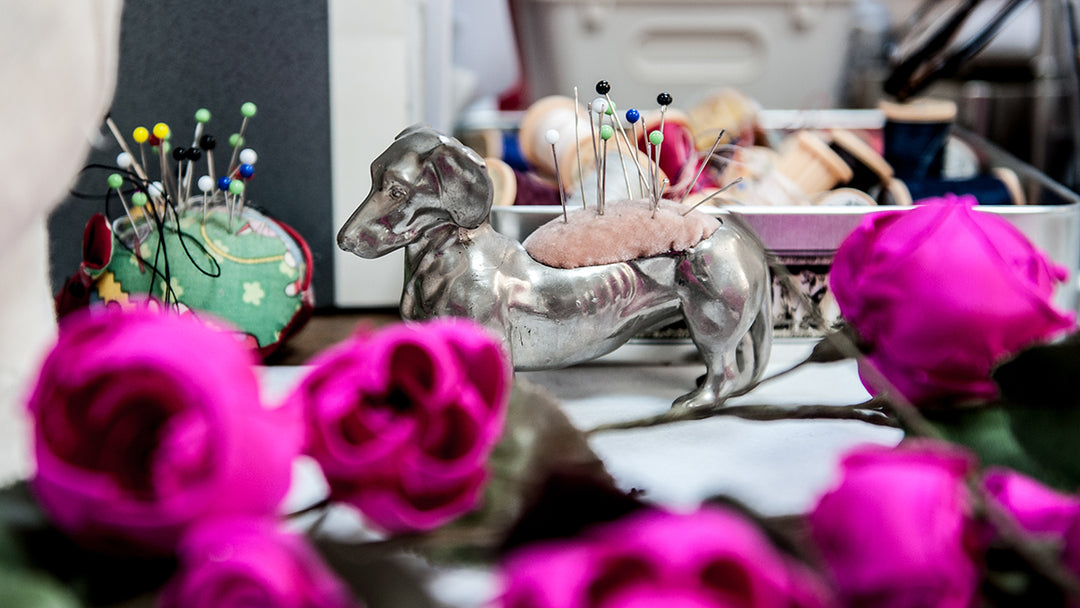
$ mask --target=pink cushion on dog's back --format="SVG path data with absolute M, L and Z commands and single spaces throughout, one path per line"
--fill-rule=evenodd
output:
M 690 249 L 713 234 L 721 225 L 717 218 L 695 211 L 683 218 L 682 214 L 689 206 L 662 200 L 654 218 L 648 200 L 612 201 L 606 205 L 604 215 L 598 215 L 595 208 L 569 210 L 568 222 L 564 222 L 562 214 L 536 230 L 523 243 L 525 249 L 536 261 L 549 266 L 561 268 L 572 268 L 620 262 Z

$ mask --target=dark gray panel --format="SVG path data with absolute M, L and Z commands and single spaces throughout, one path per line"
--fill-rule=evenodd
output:
M 316 301 L 321 308 L 333 305 L 333 228 L 331 213 L 331 191 L 327 5 L 323 0 L 300 2 L 280 0 L 159 0 L 127 2 L 123 14 L 118 85 L 111 113 L 126 138 L 138 124 L 149 127 L 162 120 L 174 128 L 179 145 L 190 145 L 196 108 L 207 107 L 214 115 L 206 130 L 219 139 L 218 171 L 224 170 L 228 134 L 240 129 L 240 105 L 247 100 L 258 104 L 258 112 L 247 127 L 246 140 L 260 155 L 248 193 L 256 205 L 299 231 L 313 249 Z M 69 198 L 50 217 L 50 249 L 54 289 L 79 266 L 82 227 L 93 212 L 103 210 L 103 197 L 90 201 Z M 104 194 L 106 171 L 94 171 L 82 177 L 75 190 Z M 119 149 L 110 136 L 103 151 L 96 151 L 88 162 L 113 163 Z

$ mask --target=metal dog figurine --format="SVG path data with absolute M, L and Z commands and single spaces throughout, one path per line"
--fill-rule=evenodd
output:
M 765 256 L 757 242 L 727 222 L 691 250 L 605 265 L 560 270 L 533 260 L 518 241 L 494 231 L 488 220 L 492 202 L 492 185 L 482 158 L 460 142 L 421 125 L 404 130 L 387 150 L 371 164 L 372 191 L 337 234 L 339 248 L 372 259 L 405 246 L 405 284 L 400 309 L 407 320 L 456 315 L 475 320 L 501 336 L 517 370 L 561 368 L 607 354 L 637 334 L 683 318 L 708 370 L 698 389 L 676 400 L 674 406 L 706 406 L 751 384 L 764 370 L 771 344 L 770 279 Z

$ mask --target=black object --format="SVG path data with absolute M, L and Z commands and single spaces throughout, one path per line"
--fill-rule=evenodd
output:
M 213 135 L 205 134 L 200 138 L 199 143 L 200 148 L 208 151 L 213 150 L 216 146 L 216 140 Z
M 971 13 L 984 0 L 966 0 L 948 8 L 953 12 L 947 14 L 928 33 L 921 27 L 912 27 L 910 32 L 926 39 L 897 63 L 883 85 L 884 91 L 902 101 L 916 94 L 938 79 L 955 75 L 961 66 L 982 50 L 1000 31 L 1014 14 L 1030 0 L 1010 0 L 969 40 L 950 50 L 953 39 Z M 916 12 L 916 16 L 929 14 L 933 6 L 938 4 L 938 0 L 927 0 Z
M 667 106 L 672 103 L 673 99 L 670 93 L 666 92 L 661 92 L 656 99 L 658 104 L 662 106 Z
M 605 95 L 609 92 L 611 88 L 610 83 L 606 80 L 601 80 L 597 82 L 595 88 L 596 92 L 601 95 Z
M 171 154 L 174 160 L 178 162 L 184 160 L 186 157 L 186 148 L 178 146 L 173 148 Z

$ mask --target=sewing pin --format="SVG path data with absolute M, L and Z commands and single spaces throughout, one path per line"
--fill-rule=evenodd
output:
M 590 105 L 591 111 L 598 116 L 594 138 L 594 169 L 596 173 L 597 197 L 597 206 L 598 212 L 602 211 L 602 182 L 603 160 L 601 152 L 602 143 L 598 137 L 600 131 L 604 125 L 605 112 L 607 107 L 606 102 L 602 97 L 596 97 Z
M 614 134 L 614 129 L 609 125 L 602 125 L 600 131 L 600 135 L 602 142 L 603 150 L 600 189 L 599 210 L 599 214 L 603 216 L 606 201 L 607 151 L 607 144 Z
M 653 197 L 653 205 L 658 207 L 659 199 L 659 176 L 660 172 L 659 165 L 660 150 L 663 139 L 663 133 L 659 130 L 655 130 L 649 133 L 648 139 L 650 146 L 650 157 L 653 157 L 653 150 L 655 150 L 655 159 L 653 159 L 652 175 Z
M 226 210 L 229 221 L 229 232 L 232 233 L 232 204 L 229 196 L 232 180 L 227 176 L 221 176 L 216 183 L 218 189 L 224 193 Z
M 217 181 L 215 174 L 213 152 L 216 146 L 216 140 L 213 135 L 205 134 L 200 138 L 199 147 L 206 152 L 208 167 L 208 175 L 211 185 L 210 189 L 211 193 L 209 196 L 210 200 L 206 201 L 205 189 L 204 192 L 204 206 L 208 204 L 212 204 L 213 199 L 216 194 L 213 190 L 213 186 Z
M 228 189 L 234 198 L 233 206 L 236 212 L 236 216 L 238 220 L 242 220 L 242 216 L 244 204 L 245 184 L 241 179 L 233 179 L 229 184 Z M 232 217 L 230 214 L 230 232 L 232 229 Z
M 249 121 L 257 112 L 257 105 L 251 102 L 246 102 L 241 105 L 241 112 L 243 119 L 240 130 L 235 136 L 235 143 L 233 137 L 230 137 L 230 143 L 233 147 L 232 155 L 228 167 L 228 173 L 231 173 L 234 168 L 240 148 L 244 142 L 244 134 Z
M 607 102 L 606 114 L 610 117 L 609 119 L 615 126 L 618 132 L 622 132 L 625 139 L 625 132 L 618 117 L 617 109 L 610 95 L 611 87 L 610 83 L 606 80 L 599 80 L 595 86 L 596 92 L 604 97 Z M 615 137 L 616 146 L 623 172 L 627 190 L 627 198 L 633 197 L 630 191 L 630 182 L 623 155 L 619 138 Z
M 211 118 L 211 112 L 205 108 L 201 108 L 196 111 L 194 116 L 196 123 L 192 142 L 189 151 L 198 150 L 198 145 L 206 124 Z M 184 185 L 185 201 L 190 198 L 191 189 L 193 178 L 193 163 L 199 159 L 190 159 L 185 168 L 182 182 Z
M 578 90 L 576 86 L 574 88 L 574 115 L 575 137 L 575 142 L 578 170 L 578 181 L 581 191 L 582 197 L 583 209 L 586 206 L 585 201 L 585 197 L 583 173 L 581 158 L 580 147 L 579 120 L 579 111 Z
M 682 213 L 684 217 L 703 203 L 724 192 L 730 188 L 742 182 L 743 178 L 740 176 L 728 184 L 699 201 Z
M 257 163 L 258 157 L 256 151 L 250 148 L 245 148 L 240 152 L 239 156 L 239 160 L 241 164 L 246 164 L 253 165 Z
M 716 139 L 709 152 L 702 161 L 700 166 L 694 177 L 687 187 L 683 194 L 677 203 L 681 205 L 689 194 L 700 177 L 705 167 L 710 161 L 726 131 L 725 129 L 721 129 Z
M 117 173 L 113 173 L 108 176 L 107 181 L 109 188 L 116 191 L 120 199 L 126 215 L 132 228 L 133 232 L 135 232 L 137 238 L 138 233 L 135 227 L 135 223 L 129 207 L 121 189 L 123 185 L 123 177 Z
M 132 135 L 134 141 L 139 144 L 140 150 L 140 155 L 143 167 L 147 166 L 145 145 L 150 136 L 149 130 L 142 126 L 134 128 Z M 139 176 L 145 184 L 149 180 L 148 177 Z
M 632 155 L 632 159 L 638 172 L 639 182 L 639 190 L 641 198 L 645 199 L 645 190 L 647 183 L 637 158 L 638 144 L 638 138 L 636 130 L 638 122 L 640 118 L 640 113 L 637 109 L 631 108 L 626 111 L 625 117 L 631 126 L 631 132 L 633 144 L 631 146 L 628 139 L 627 146 Z M 625 131 L 623 131 L 623 137 L 626 138 Z
M 568 219 L 565 196 L 561 181 L 556 146 L 560 138 L 560 134 L 558 130 L 554 129 L 549 129 L 545 134 L 545 140 L 551 147 L 554 162 L 556 186 L 559 192 L 564 219 L 564 223 L 568 223 Z
M 197 181 L 197 188 L 203 193 L 202 200 L 202 221 L 205 226 L 206 216 L 208 203 L 212 197 L 212 192 L 215 182 L 209 175 L 202 175 Z
M 167 165 L 166 156 L 168 153 L 167 140 L 170 134 L 170 128 L 166 123 L 160 122 L 155 124 L 152 130 L 152 134 L 158 141 L 158 154 L 160 162 L 160 180 L 164 184 L 166 201 L 171 198 L 175 202 L 178 198 L 170 180 L 171 174 Z M 164 210 L 166 219 L 168 210 Z
M 148 200 L 146 193 L 141 191 L 135 191 L 130 198 L 133 206 L 141 210 L 142 215 L 146 220 L 148 227 L 147 236 L 154 231 L 154 226 L 148 214 L 146 207 Z M 136 228 L 136 238 L 141 239 L 142 237 Z
M 669 105 L 672 103 L 673 99 L 670 93 L 662 92 L 657 96 L 656 100 L 660 107 L 660 119 L 659 132 L 662 134 L 664 130 L 665 120 L 665 115 Z M 656 152 L 656 159 L 657 171 L 659 171 L 661 152 L 659 147 Z
M 142 168 L 136 164 L 130 150 L 111 117 L 106 115 L 106 123 L 111 133 L 120 146 L 122 150 L 132 162 L 136 172 L 141 180 L 146 181 L 146 175 Z M 118 156 L 118 166 L 120 163 Z

